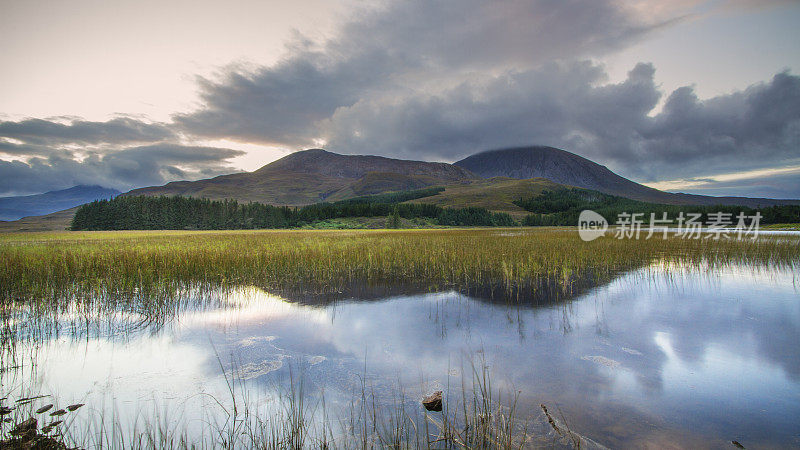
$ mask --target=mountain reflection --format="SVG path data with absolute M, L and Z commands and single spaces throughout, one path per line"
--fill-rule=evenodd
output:
M 393 386 L 402 386 L 409 398 L 456 385 L 469 376 L 476 358 L 491 368 L 493 387 L 521 393 L 520 404 L 532 415 L 541 403 L 558 405 L 574 428 L 606 445 L 629 445 L 632 434 L 647 439 L 669 438 L 687 445 L 705 445 L 708 438 L 721 439 L 745 435 L 752 442 L 774 445 L 790 442 L 794 418 L 800 417 L 800 308 L 791 270 L 760 271 L 734 266 L 712 272 L 690 269 L 668 272 L 654 266 L 609 279 L 578 277 L 568 283 L 544 280 L 514 302 L 490 288 L 464 293 L 453 291 L 428 292 L 428 286 L 354 285 L 335 293 L 282 297 L 254 287 L 217 293 L 214 300 L 186 300 L 159 323 L 147 322 L 147 314 L 132 309 L 105 316 L 104 327 L 69 309 L 49 317 L 59 333 L 46 332 L 45 315 L 27 329 L 22 316 L 16 326 L 27 330 L 13 335 L 17 345 L 8 354 L 29 354 L 36 362 L 37 382 L 63 394 L 84 395 L 106 379 L 118 379 L 112 394 L 140 399 L 162 389 L 153 373 L 168 375 L 172 369 L 209 392 L 221 387 L 224 372 L 234 373 L 256 392 L 268 391 L 277 380 L 297 377 L 300 368 L 309 394 L 325 393 L 326 401 L 345 403 L 359 382 L 366 379 L 389 404 Z M 108 367 L 108 361 L 139 360 L 122 375 Z M 67 371 L 82 382 L 66 382 L 56 375 Z M 194 389 L 183 387 L 178 395 L 191 395 Z M 84 360 L 76 368 L 75 355 Z

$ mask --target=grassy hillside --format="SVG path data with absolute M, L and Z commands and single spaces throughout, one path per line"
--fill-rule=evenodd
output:
M 0 233 L 5 232 L 29 232 L 52 231 L 62 231 L 68 229 L 78 207 L 74 207 L 66 210 L 40 216 L 33 216 L 27 217 L 14 221 L 0 221 Z
M 445 192 L 429 197 L 410 201 L 410 202 L 434 204 L 438 206 L 460 208 L 472 206 L 484 208 L 492 211 L 508 213 L 517 219 L 525 216 L 529 213 L 519 206 L 513 203 L 521 198 L 525 198 L 537 195 L 546 190 L 555 190 L 564 189 L 564 186 L 542 178 L 529 179 L 523 180 L 501 177 L 497 177 L 489 179 L 473 181 L 463 184 L 445 185 Z
M 374 195 L 389 192 L 407 191 L 419 189 L 440 184 L 443 182 L 432 176 L 420 175 L 410 175 L 387 172 L 369 172 L 360 179 L 333 193 L 325 198 L 326 201 L 337 201 L 359 196 Z
M 416 189 L 431 186 L 474 180 L 479 178 L 465 169 L 449 164 L 402 160 L 374 156 L 354 155 L 341 155 L 317 149 L 292 153 L 253 172 L 226 175 L 206 180 L 173 182 L 166 185 L 133 190 L 124 195 L 134 196 L 143 195 L 147 196 L 176 195 L 203 198 L 214 200 L 232 199 L 242 202 L 256 202 L 277 205 L 301 206 L 319 202 L 340 200 L 355 196 L 372 195 L 386 192 Z

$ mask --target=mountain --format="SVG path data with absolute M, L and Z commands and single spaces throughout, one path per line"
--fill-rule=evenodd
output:
M 484 151 L 468 157 L 453 164 L 468 170 L 485 178 L 504 177 L 523 179 L 542 177 L 560 184 L 590 189 L 610 194 L 647 202 L 678 205 L 733 205 L 754 207 L 781 204 L 799 204 L 799 200 L 781 200 L 758 198 L 734 197 L 717 197 L 665 192 L 639 184 L 616 174 L 604 166 L 575 154 L 552 147 L 540 146 L 532 146 Z
M 176 195 L 215 199 L 234 199 L 241 202 L 253 201 L 277 205 L 299 206 L 395 191 L 404 191 L 442 185 L 446 189 L 436 195 L 411 201 L 449 207 L 479 206 L 494 211 L 506 212 L 518 218 L 529 214 L 513 201 L 536 195 L 545 190 L 551 191 L 574 186 L 647 202 L 680 205 L 737 205 L 754 207 L 784 204 L 800 204 L 800 200 L 782 200 L 736 197 L 721 197 L 668 193 L 641 185 L 616 174 L 605 167 L 573 153 L 550 147 L 538 146 L 484 151 L 453 164 L 404 160 L 375 156 L 338 154 L 319 149 L 299 151 L 266 165 L 255 171 L 238 173 L 197 181 L 181 181 L 159 186 L 136 189 L 122 195 Z M 71 189 L 32 196 L 0 199 L 0 208 L 4 201 L 14 204 L 15 199 L 26 199 L 28 206 L 7 211 L 5 217 L 18 218 L 24 215 L 45 214 L 75 206 L 99 198 L 110 197 L 118 192 L 94 186 L 77 186 Z M 74 209 L 55 214 L 0 224 L 0 230 L 62 229 L 74 213 Z M 77 198 L 65 193 L 91 191 L 93 195 Z M 62 196 L 72 199 L 61 204 L 46 199 Z
M 79 185 L 63 190 L 51 191 L 41 194 L 11 197 L 0 197 L 0 220 L 11 221 L 30 216 L 44 215 L 70 208 L 99 199 L 106 199 L 121 194 L 117 190 L 96 186 Z
M 253 172 L 225 175 L 210 179 L 191 182 L 185 181 L 169 183 L 163 186 L 137 189 L 123 195 L 179 195 L 218 199 L 228 198 L 243 201 L 253 201 L 284 205 L 304 205 L 327 200 L 336 200 L 355 196 L 375 194 L 382 192 L 415 189 L 433 185 L 456 184 L 481 179 L 467 170 L 450 164 L 403 160 L 375 156 L 353 155 L 342 155 L 319 149 L 294 152 Z

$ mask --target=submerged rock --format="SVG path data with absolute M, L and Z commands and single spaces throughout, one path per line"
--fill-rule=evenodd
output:
M 38 421 L 34 418 L 30 418 L 18 424 L 11 430 L 10 435 L 18 437 L 23 436 L 31 435 L 35 435 L 37 430 Z
M 7 439 L 0 439 L 0 450 L 22 449 L 41 450 L 66 450 L 68 446 L 53 437 L 44 435 L 52 430 L 52 424 L 43 427 L 41 435 L 37 430 L 38 426 L 38 420 L 34 418 L 30 418 L 18 424 L 11 430 Z
M 432 394 L 428 396 L 423 399 L 422 403 L 426 410 L 438 412 L 442 411 L 442 391 L 437 391 Z

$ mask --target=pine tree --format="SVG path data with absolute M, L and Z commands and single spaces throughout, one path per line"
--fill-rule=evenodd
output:
M 401 228 L 401 221 L 398 208 L 396 206 L 392 211 L 387 220 L 387 228 L 394 229 Z

